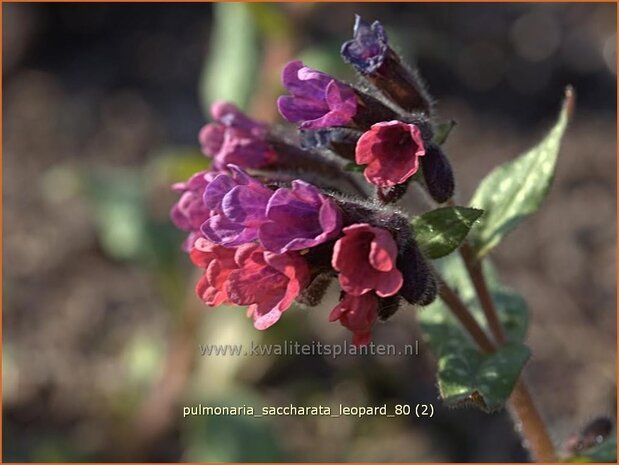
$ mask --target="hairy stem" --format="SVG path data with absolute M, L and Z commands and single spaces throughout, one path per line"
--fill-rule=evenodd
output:
M 477 294 L 481 307 L 488 322 L 489 327 L 497 343 L 501 346 L 505 341 L 505 335 L 493 300 L 488 288 L 486 280 L 483 271 L 481 261 L 476 259 L 472 248 L 466 240 L 462 244 L 459 251 Z
M 464 327 L 482 351 L 487 353 L 491 353 L 495 351 L 495 347 L 491 341 L 467 308 L 460 298 L 437 273 L 439 284 L 439 295 L 440 297 Z
M 529 448 L 537 462 L 556 462 L 557 459 L 554 447 L 543 420 L 537 409 L 525 383 L 522 378 L 517 383 L 515 388 L 510 398 L 510 406 L 514 415 L 516 420 L 520 425 L 522 435 L 527 442 L 526 446 Z

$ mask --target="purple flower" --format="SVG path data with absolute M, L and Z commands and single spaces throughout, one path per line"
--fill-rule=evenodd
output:
M 383 63 L 388 52 L 388 41 L 386 33 L 382 25 L 377 21 L 371 24 L 365 21 L 357 14 L 353 31 L 354 38 L 344 43 L 341 49 L 341 54 L 344 60 L 352 65 L 355 69 L 363 74 L 368 74 L 373 72 L 379 68 Z
M 175 191 L 181 193 L 181 197 L 172 208 L 170 213 L 170 217 L 175 226 L 190 233 L 183 245 L 183 250 L 188 252 L 192 247 L 196 239 L 201 238 L 200 227 L 210 216 L 210 211 L 206 206 L 203 200 L 203 195 L 207 186 L 215 177 L 217 173 L 206 171 L 202 171 L 191 176 L 187 182 L 176 183 L 171 187 Z
M 235 165 L 228 165 L 231 174 L 221 173 L 210 182 L 204 192 L 204 205 L 211 210 L 211 215 L 201 226 L 201 232 L 211 241 L 217 244 L 227 246 L 236 246 L 253 241 L 258 238 L 258 229 L 266 220 L 265 214 L 267 203 L 273 192 Z
M 259 168 L 273 163 L 277 157 L 274 151 L 265 140 L 268 131 L 266 125 L 256 122 L 244 114 L 232 103 L 217 101 L 212 104 L 211 111 L 214 122 L 206 125 L 200 131 L 199 138 L 204 154 L 213 158 L 215 168 L 222 169 L 231 164 L 251 168 Z
M 271 196 L 266 209 L 266 214 L 268 221 L 260 226 L 259 235 L 260 241 L 267 250 L 278 253 L 309 248 L 325 242 L 339 234 L 342 222 L 340 210 L 331 199 L 325 196 L 315 187 L 301 180 L 294 180 L 292 184 L 292 189 L 280 188 Z
M 353 89 L 328 75 L 305 66 L 301 61 L 291 61 L 285 67 L 282 74 L 283 84 L 291 94 L 290 96 L 279 96 L 277 103 L 281 115 L 290 122 L 301 122 L 300 127 L 306 129 L 316 129 L 337 126 L 345 126 L 351 122 L 357 111 L 357 97 Z

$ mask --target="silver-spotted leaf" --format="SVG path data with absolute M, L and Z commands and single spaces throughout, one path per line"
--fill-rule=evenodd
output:
M 479 185 L 470 203 L 472 207 L 484 209 L 484 216 L 470 234 L 479 258 L 498 245 L 504 236 L 519 225 L 523 220 L 538 210 L 550 187 L 554 176 L 556 162 L 562 138 L 565 132 L 573 107 L 574 98 L 572 89 L 568 87 L 559 117 L 555 125 L 538 145 L 517 158 L 499 166 L 486 176 Z

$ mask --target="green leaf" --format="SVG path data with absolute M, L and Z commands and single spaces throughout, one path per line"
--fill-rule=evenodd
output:
M 526 304 L 520 296 L 499 283 L 498 277 L 486 259 L 484 263 L 489 288 L 495 301 L 500 320 L 503 324 L 508 342 L 500 351 L 493 355 L 481 353 L 448 308 L 438 299 L 419 313 L 420 326 L 425 339 L 438 360 L 438 382 L 440 393 L 447 405 L 455 406 L 466 405 L 474 405 L 486 411 L 497 410 L 507 400 L 512 391 L 518 376 L 528 357 L 529 351 L 522 342 L 526 334 L 528 323 L 528 313 Z M 435 262 L 444 279 L 457 293 L 470 310 L 482 328 L 487 328 L 482 309 L 476 297 L 474 288 L 459 255 L 453 254 Z
M 447 406 L 458 406 L 473 404 L 485 411 L 494 411 L 502 407 L 511 394 L 523 367 L 530 355 L 529 349 L 524 344 L 508 343 L 495 353 L 491 354 L 482 354 L 474 349 L 469 348 L 447 354 L 440 358 L 438 364 L 439 388 L 442 398 Z
M 457 124 L 454 120 L 449 120 L 451 121 L 437 124 L 434 130 L 434 135 L 433 142 L 438 145 L 443 145 L 447 140 L 452 130 Z
M 612 437 L 599 444 L 579 452 L 578 455 L 569 458 L 565 460 L 566 462 L 577 463 L 589 463 L 593 462 L 598 463 L 602 462 L 617 463 L 617 455 L 616 451 L 617 445 L 616 438 Z
M 473 230 L 471 236 L 479 258 L 498 245 L 504 236 L 519 225 L 523 220 L 538 210 L 550 187 L 554 176 L 556 161 L 561 141 L 566 129 L 573 106 L 573 91 L 568 87 L 557 123 L 538 145 L 519 157 L 496 168 L 481 181 L 470 203 L 472 207 L 484 209 L 485 215 Z
M 257 45 L 258 41 L 255 22 L 248 4 L 242 3 L 213 3 L 214 13 L 213 31 L 209 48 L 209 58 L 205 63 L 201 74 L 200 85 L 200 95 L 204 113 L 208 116 L 210 104 L 216 100 L 228 100 L 238 104 L 241 108 L 246 107 L 253 88 L 257 72 L 259 52 Z
M 419 246 L 428 258 L 435 259 L 440 258 L 453 252 L 462 242 L 465 239 L 471 228 L 482 214 L 483 210 L 463 207 L 445 207 L 430 211 L 412 220 L 412 225 L 416 240 Z
M 89 197 L 93 202 L 96 227 L 102 249 L 111 257 L 117 259 L 136 259 L 144 254 L 144 240 L 146 233 L 146 226 L 145 203 L 143 188 L 143 180 L 138 173 L 131 169 L 112 168 L 105 170 L 84 172 L 85 183 Z

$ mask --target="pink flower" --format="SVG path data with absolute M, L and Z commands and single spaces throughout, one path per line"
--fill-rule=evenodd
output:
M 176 183 L 172 186 L 173 190 L 180 193 L 181 197 L 174 205 L 171 210 L 170 215 L 172 221 L 177 228 L 189 232 L 189 234 L 183 245 L 183 250 L 190 251 L 196 239 L 202 236 L 200 232 L 200 227 L 211 215 L 209 208 L 207 208 L 203 200 L 203 195 L 206 188 L 216 175 L 216 172 L 205 171 L 201 171 L 190 177 L 188 181 Z
M 294 300 L 309 283 L 310 274 L 308 266 L 304 259 L 297 253 L 293 252 L 278 254 L 266 251 L 257 244 L 253 243 L 240 246 L 236 251 L 234 258 L 237 268 L 229 274 L 226 290 L 231 302 L 240 305 L 249 305 L 248 315 L 252 317 L 256 328 L 262 330 L 266 329 L 278 321 L 282 313 L 290 307 Z
M 273 163 L 278 158 L 276 154 L 266 141 L 268 130 L 267 126 L 250 118 L 239 110 L 234 104 L 222 101 L 212 103 L 211 112 L 214 122 L 205 125 L 198 134 L 203 153 L 208 156 L 213 158 L 215 168 L 222 169 L 230 163 L 249 168 L 259 168 Z
M 356 164 L 367 165 L 364 171 L 364 175 L 369 182 L 380 187 L 389 187 L 403 183 L 409 178 L 416 173 L 419 167 L 419 157 L 424 156 L 426 152 L 420 130 L 416 125 L 394 120 L 395 121 L 382 122 L 372 125 L 371 129 L 364 133 L 357 142 L 355 154 Z
M 340 303 L 331 312 L 329 318 L 331 322 L 339 320 L 342 325 L 354 333 L 352 340 L 353 344 L 358 346 L 367 345 L 371 339 L 371 329 L 377 320 L 378 298 L 372 293 L 367 293 L 360 296 L 355 296 L 350 294 L 346 294 Z
M 230 303 L 226 286 L 227 281 L 230 273 L 238 267 L 234 261 L 235 249 L 227 248 L 213 243 L 203 238 L 196 239 L 196 241 L 193 248 L 190 253 L 190 257 L 192 261 L 196 266 L 205 270 L 203 275 L 198 282 L 196 288 L 196 292 L 200 298 L 209 306 L 216 306 L 225 303 Z
M 386 297 L 394 295 L 400 290 L 404 281 L 401 273 L 396 267 L 397 246 L 391 234 L 385 229 L 361 223 L 349 226 L 343 229 L 344 236 L 335 243 L 332 259 L 332 267 L 339 272 L 339 281 L 343 290 L 349 294 L 359 296 L 374 290 L 379 297 Z

